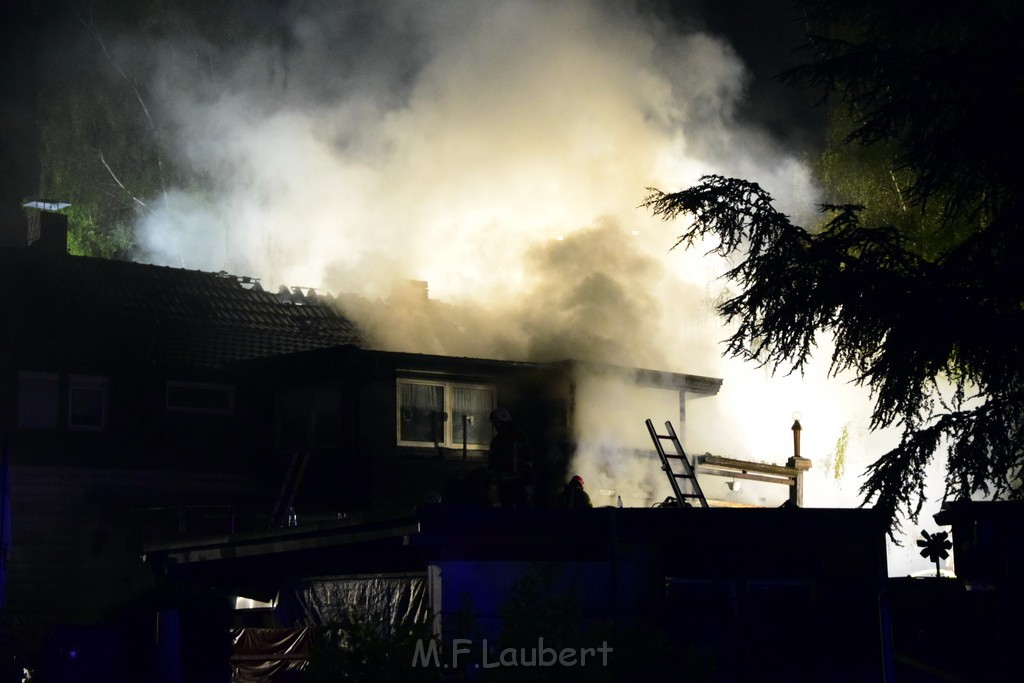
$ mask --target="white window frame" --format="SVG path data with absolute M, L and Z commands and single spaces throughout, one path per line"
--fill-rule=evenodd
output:
M 108 424 L 109 402 L 109 379 L 104 376 L 72 374 L 68 376 L 67 407 L 67 424 L 69 430 L 92 431 L 101 431 L 106 429 Z M 75 390 L 99 390 L 101 394 L 100 415 L 100 424 L 80 424 L 74 422 L 73 406 Z
M 453 437 L 454 429 L 452 417 L 453 394 L 452 389 L 457 388 L 479 389 L 491 391 L 491 411 L 497 406 L 497 388 L 494 384 L 433 380 L 427 380 L 415 378 L 399 378 L 396 382 L 396 438 L 398 446 L 419 447 L 434 447 L 434 441 L 406 441 L 401 439 L 402 404 L 401 400 L 402 386 L 408 384 L 426 386 L 443 387 L 443 409 L 448 418 L 443 422 L 444 428 L 443 441 L 438 442 L 438 447 L 462 449 L 462 441 L 454 442 Z M 489 444 L 480 444 L 466 443 L 467 450 L 485 450 L 489 449 Z
M 197 382 L 167 380 L 165 394 L 165 403 L 166 409 L 171 412 L 214 414 L 233 414 L 235 410 L 235 389 L 233 385 Z M 192 407 L 181 405 L 171 405 L 171 388 L 198 389 L 205 389 L 213 391 L 223 391 L 227 393 L 228 401 L 228 408 L 224 409 Z

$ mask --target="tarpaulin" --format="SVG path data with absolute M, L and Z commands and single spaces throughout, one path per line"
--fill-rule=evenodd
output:
M 231 658 L 232 672 L 232 682 L 237 683 L 266 683 L 285 672 L 296 672 L 305 667 L 309 659 L 311 636 L 311 628 L 246 628 L 232 629 L 231 633 L 233 645 Z
M 429 606 L 427 597 L 426 578 L 425 574 L 370 574 L 362 575 L 317 578 L 304 580 L 281 592 L 279 600 L 279 619 L 297 626 L 330 626 L 358 620 L 375 628 L 381 637 L 393 636 L 396 627 L 409 627 L 427 622 Z
M 233 649 L 231 658 L 233 683 L 267 683 L 280 680 L 290 680 L 309 664 L 312 644 L 318 630 L 331 631 L 333 627 L 357 622 L 386 640 L 428 620 L 426 577 L 422 574 L 369 574 L 303 579 L 281 590 L 275 612 L 277 623 L 289 625 L 281 628 L 241 628 L 232 630 Z

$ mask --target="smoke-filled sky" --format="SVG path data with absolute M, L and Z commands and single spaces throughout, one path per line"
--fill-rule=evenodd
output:
M 503 2 L 305 3 L 290 5 L 280 18 L 285 38 L 214 51 L 215 73 L 187 41 L 171 39 L 159 46 L 156 91 L 161 109 L 171 116 L 174 148 L 198 175 L 214 180 L 210 196 L 184 188 L 163 196 L 141 226 L 141 241 L 156 261 L 260 276 L 267 285 L 309 286 L 387 300 L 407 280 L 427 281 L 432 298 L 471 309 L 450 312 L 474 331 L 418 350 L 521 358 L 576 357 L 680 369 L 680 356 L 694 345 L 702 356 L 713 342 L 690 333 L 709 315 L 709 276 L 717 267 L 694 254 L 668 253 L 675 230 L 638 209 L 647 187 L 682 188 L 709 172 L 753 178 L 773 192 L 786 210 L 806 217 L 816 197 L 804 160 L 737 116 L 751 83 L 750 71 L 725 37 L 693 28 L 700 19 L 643 10 L 629 2 L 511 0 Z M 375 324 L 388 347 L 403 346 L 415 333 L 415 313 Z M 715 365 L 691 359 L 688 371 L 711 373 Z
M 792 413 L 802 412 L 805 455 L 816 462 L 806 500 L 813 506 L 857 504 L 856 477 L 885 441 L 866 432 L 869 404 L 863 391 L 825 375 L 825 362 L 804 378 L 770 379 L 764 371 L 720 357 L 726 331 L 712 309 L 725 284 L 715 279 L 725 266 L 698 250 L 669 251 L 681 227 L 660 222 L 638 207 L 650 186 L 670 190 L 688 186 L 710 172 L 759 182 L 799 224 L 811 224 L 818 193 L 809 170 L 815 115 L 799 109 L 812 99 L 766 80 L 766 68 L 793 64 L 800 31 L 755 3 L 544 0 L 337 2 L 323 1 L 274 3 L 273 29 L 260 41 L 208 45 L 194 35 L 114 36 L 108 42 L 114 60 L 142 59 L 157 65 L 147 91 L 162 122 L 163 142 L 177 161 L 212 188 L 207 192 L 184 186 L 148 200 L 152 209 L 137 228 L 151 262 L 261 277 L 265 287 L 304 286 L 339 294 L 347 309 L 386 349 L 531 360 L 574 358 L 724 377 L 722 394 L 688 406 L 688 448 L 777 463 L 790 455 Z M 828 478 L 825 466 L 845 425 L 852 436 L 845 479 Z M 410 279 L 429 283 L 430 305 L 409 290 Z

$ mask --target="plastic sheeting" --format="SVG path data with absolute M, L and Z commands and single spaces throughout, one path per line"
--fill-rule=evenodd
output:
M 426 576 L 422 574 L 372 574 L 351 576 L 305 579 L 281 590 L 275 614 L 278 623 L 288 625 L 282 628 L 244 628 L 232 630 L 233 647 L 231 661 L 233 683 L 268 683 L 272 681 L 298 680 L 298 673 L 307 666 L 314 637 L 317 631 L 348 623 L 358 622 L 374 630 L 381 638 L 390 638 L 398 631 L 427 622 L 429 611 Z
M 233 644 L 231 660 L 233 683 L 265 683 L 283 678 L 286 672 L 299 672 L 308 664 L 312 633 L 312 629 L 307 628 L 247 628 L 233 629 L 231 633 Z
M 429 611 L 426 576 L 422 574 L 371 574 L 363 575 L 309 579 L 301 581 L 280 594 L 278 615 L 281 622 L 301 626 L 327 627 L 358 620 L 377 629 L 379 636 L 388 637 L 394 635 L 396 626 L 406 627 L 427 623 Z

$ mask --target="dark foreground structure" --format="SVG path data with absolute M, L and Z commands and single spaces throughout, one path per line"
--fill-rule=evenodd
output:
M 585 510 L 469 508 L 431 505 L 406 518 L 350 521 L 149 548 L 146 556 L 183 601 L 164 605 L 161 618 L 177 627 L 163 631 L 157 649 L 162 653 L 179 653 L 180 680 L 228 680 L 230 659 L 238 681 L 246 670 L 257 680 L 288 680 L 288 670 L 301 662 L 315 672 L 327 655 L 294 644 L 311 627 L 325 633 L 358 623 L 371 624 L 374 637 L 391 644 L 391 668 L 413 679 L 515 680 L 539 671 L 555 680 L 620 680 L 640 670 L 645 680 L 882 681 L 888 646 L 881 637 L 881 597 L 886 581 L 884 522 L 870 510 L 615 508 Z M 254 597 L 273 604 L 260 614 L 231 610 L 233 594 Z M 198 590 L 221 597 L 215 619 L 211 600 L 192 605 L 183 597 Z M 233 658 L 228 630 L 211 631 L 213 622 L 241 628 L 248 621 L 249 632 L 237 631 Z M 222 647 L 187 654 L 187 644 L 218 638 Z M 274 639 L 280 646 L 254 654 L 251 638 Z
M 398 353 L 369 348 L 339 300 L 308 289 L 265 291 L 253 278 L 69 256 L 63 216 L 32 213 L 31 244 L 0 252 L 0 384 L 0 682 L 21 680 L 23 664 L 35 671 L 34 683 L 381 680 L 520 680 L 527 675 L 558 680 L 811 681 L 901 681 L 1000 680 L 1021 637 L 1020 505 L 954 505 L 940 524 L 951 524 L 959 580 L 887 580 L 883 521 L 871 510 L 801 510 L 802 474 L 810 464 L 796 451 L 785 466 L 698 454 L 695 469 L 714 504 L 751 504 L 757 484 L 776 489 L 786 508 L 661 508 L 668 486 L 643 424 L 672 422 L 685 434 L 688 404 L 713 398 L 722 380 L 674 372 L 563 360 L 543 363 Z M 492 509 L 486 491 L 491 409 L 509 408 L 532 445 L 534 508 Z M 585 473 L 595 510 L 553 508 L 578 454 L 586 448 L 651 475 L 628 493 Z M 751 484 L 740 493 L 725 484 L 739 478 Z M 428 314 L 434 304 L 422 291 L 417 302 Z

